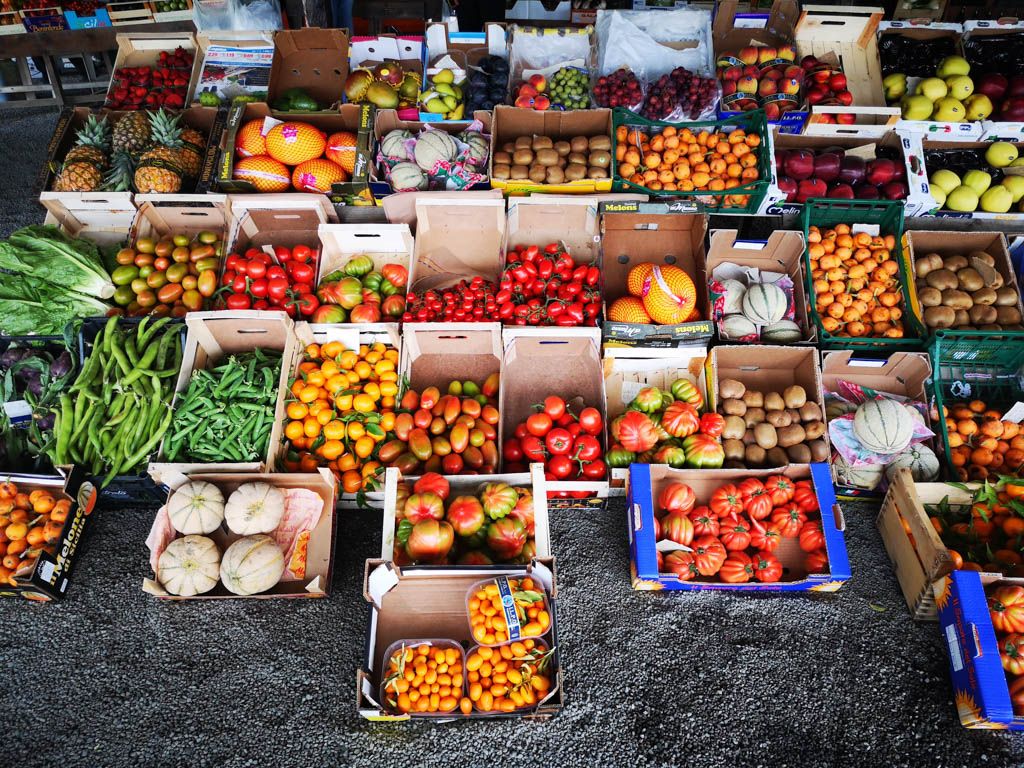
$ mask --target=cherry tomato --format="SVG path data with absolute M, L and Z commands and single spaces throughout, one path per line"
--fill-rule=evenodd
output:
M 526 428 L 529 434 L 540 437 L 544 436 L 552 429 L 552 419 L 544 412 L 530 415 L 526 422 Z
M 584 431 L 593 435 L 599 435 L 603 430 L 603 420 L 599 411 L 595 408 L 591 407 L 587 407 L 582 410 L 579 416 L 579 422 Z
M 313 314 L 320 305 L 319 301 L 316 296 L 310 293 L 302 293 L 298 298 L 298 308 L 300 313 L 305 316 L 309 316 Z
M 268 267 L 266 275 L 267 279 L 283 278 L 287 279 L 287 273 L 283 267 L 276 265 Z
M 548 432 L 545 439 L 545 443 L 548 450 L 551 454 L 558 455 L 565 455 L 569 453 L 573 445 L 573 439 L 570 433 L 566 430 L 562 428 L 555 428 Z
M 564 414 L 566 409 L 565 402 L 561 397 L 553 396 L 548 396 L 543 402 L 544 412 L 553 420 L 559 420 Z
M 248 280 L 246 276 L 240 273 L 239 273 L 231 285 L 232 292 L 236 294 L 245 294 L 248 288 Z
M 225 270 L 232 272 L 236 270 L 237 264 L 241 261 L 241 257 L 236 254 L 232 253 L 227 258 L 225 262 Z
M 270 305 L 268 301 L 264 299 L 259 299 L 253 302 L 252 309 L 257 310 L 266 310 L 270 309 Z
M 601 457 L 601 445 L 597 438 L 591 435 L 581 435 L 576 438 L 570 455 L 583 461 L 591 462 Z
M 274 277 L 267 280 L 268 291 L 267 294 L 268 299 L 276 303 L 283 303 L 287 296 L 287 292 L 289 287 L 289 283 L 286 277 Z
M 571 459 L 564 455 L 555 455 L 550 458 L 547 463 L 547 469 L 556 480 L 560 480 L 568 478 L 574 474 L 574 465 Z
M 528 435 L 520 441 L 523 454 L 525 458 L 531 461 L 544 461 L 546 457 L 543 443 L 540 438 L 532 435 Z
M 226 271 L 223 276 L 221 282 L 221 286 L 231 286 L 235 279 L 237 275 L 234 271 Z
M 521 440 L 528 435 L 527 428 L 525 422 L 518 424 L 514 431 L 514 436 Z

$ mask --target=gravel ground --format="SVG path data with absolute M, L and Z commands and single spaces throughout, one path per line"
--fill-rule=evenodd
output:
M 446 726 L 369 724 L 354 713 L 355 672 L 363 657 L 367 611 L 360 590 L 364 559 L 379 553 L 380 512 L 339 512 L 334 594 L 327 600 L 161 603 L 141 592 L 141 579 L 149 573 L 144 541 L 154 510 L 99 510 L 81 548 L 68 598 L 61 604 L 37 605 L 15 600 L 0 600 L 1 660 L 8 673 L 0 698 L 5 717 L 4 765 L 132 766 L 331 764 L 373 766 L 487 764 L 583 766 L 630 760 L 637 767 L 681 764 L 763 766 L 1018 766 L 1024 764 L 1024 741 L 1007 734 L 966 731 L 956 719 L 943 646 L 935 625 L 911 622 L 875 527 L 872 507 L 845 505 L 853 580 L 838 593 L 811 597 L 631 592 L 623 504 L 618 502 L 602 515 L 555 513 L 550 525 L 559 566 L 559 615 L 567 707 L 550 722 L 464 723 Z M 0 143 L 13 166 L 0 190 L 0 235 L 42 217 L 29 195 L 54 115 L 23 112 L 0 119 Z

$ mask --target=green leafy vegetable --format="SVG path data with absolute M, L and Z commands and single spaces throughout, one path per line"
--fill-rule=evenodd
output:
M 0 333 L 7 335 L 61 335 L 68 323 L 85 317 L 105 315 L 110 306 L 93 297 L 71 291 L 58 284 L 21 275 L 5 274 L 0 277 Z
M 64 291 L 72 291 L 103 299 L 113 297 L 114 286 L 104 266 L 100 252 L 95 244 L 87 240 L 69 238 L 54 227 L 37 225 L 22 228 L 12 233 L 7 241 L 0 242 L 0 268 L 53 283 Z

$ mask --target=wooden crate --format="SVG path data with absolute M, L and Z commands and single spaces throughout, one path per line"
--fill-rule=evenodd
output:
M 155 22 L 153 12 L 147 0 L 121 0 L 117 2 L 108 2 L 107 9 L 112 25 L 130 25 Z

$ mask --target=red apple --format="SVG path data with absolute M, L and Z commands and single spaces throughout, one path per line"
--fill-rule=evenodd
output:
M 983 75 L 975 81 L 975 87 L 974 92 L 988 96 L 994 103 L 1002 99 L 1007 92 L 1009 85 L 1009 81 L 1004 75 L 996 73 L 992 73 Z
M 868 184 L 859 184 L 854 187 L 855 194 L 857 199 L 877 200 L 881 197 L 879 190 L 875 187 Z
M 830 183 L 838 179 L 840 171 L 840 167 L 841 159 L 839 155 L 829 152 L 825 152 L 816 156 L 814 160 L 814 170 L 813 175 L 826 183 Z
M 1024 97 L 1018 96 L 1006 99 L 1002 104 L 1000 110 L 1000 119 L 1009 122 L 1024 122 Z
M 841 161 L 840 171 L 838 179 L 841 182 L 855 186 L 864 182 L 866 171 L 866 163 L 862 158 L 855 156 L 844 156 Z
M 844 106 L 848 106 L 852 104 L 854 99 L 852 94 L 849 90 L 845 90 L 837 93 L 836 98 L 840 104 Z
M 867 164 L 865 179 L 867 183 L 877 187 L 881 187 L 893 181 L 899 173 L 899 169 L 894 161 L 886 158 L 876 158 Z
M 814 172 L 814 156 L 812 152 L 804 149 L 792 150 L 785 156 L 783 172 L 788 176 L 798 181 L 810 178 Z
M 909 194 L 909 190 L 906 183 L 902 180 L 894 180 L 884 185 L 880 190 L 882 196 L 889 200 L 898 200 L 905 199 Z
M 851 113 L 840 113 L 836 115 L 838 124 L 851 125 L 855 124 L 856 120 L 856 116 Z
M 830 95 L 828 89 L 822 85 L 818 84 L 809 89 L 807 93 L 807 103 L 813 105 L 821 102 Z
M 819 61 L 815 56 L 811 55 L 807 55 L 801 59 L 800 66 L 806 71 L 808 71 L 819 65 Z
M 838 183 L 831 186 L 828 191 L 827 197 L 831 198 L 846 199 L 854 199 L 855 197 L 854 189 L 848 184 L 842 183 Z
M 798 190 L 798 185 L 796 181 L 786 176 L 780 176 L 778 179 L 777 184 L 780 190 L 786 194 L 786 202 L 795 202 Z
M 828 84 L 832 91 L 837 93 L 847 89 L 847 79 L 844 73 L 839 72 L 833 74 L 829 77 Z
M 1007 89 L 1004 95 L 1007 97 L 1013 97 L 1024 96 L 1024 75 L 1014 75 L 1009 80 Z
M 799 183 L 796 202 L 803 203 L 812 198 L 824 197 L 827 193 L 828 189 L 824 181 L 814 178 L 801 180 Z

